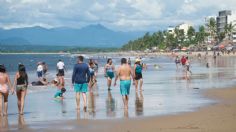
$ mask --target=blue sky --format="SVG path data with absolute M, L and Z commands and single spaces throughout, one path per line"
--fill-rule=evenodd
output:
M 101 24 L 111 29 L 115 30 L 128 31 L 136 30 L 153 31 L 165 27 L 178 24 L 184 22 L 188 22 L 196 25 L 203 24 L 205 16 L 217 15 L 217 11 L 227 9 L 236 10 L 236 0 L 0 0 L 0 27 L 6 29 L 23 27 L 40 26 L 48 28 L 59 27 L 66 27 L 79 28 L 91 24 Z

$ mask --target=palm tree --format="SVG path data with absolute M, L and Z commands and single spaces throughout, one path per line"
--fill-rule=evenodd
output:
M 232 24 L 232 22 L 230 23 L 225 25 L 224 29 L 225 31 L 225 35 L 228 36 L 228 39 L 231 40 L 233 31 L 235 30 L 235 24 Z
M 191 26 L 190 26 L 187 32 L 188 39 L 191 45 L 192 41 L 193 43 L 193 39 L 195 36 L 195 29 Z
M 216 21 L 214 18 L 210 18 L 210 19 L 207 25 L 208 29 L 210 33 L 211 38 L 215 41 L 216 35 L 217 30 Z
M 199 28 L 199 40 L 198 41 L 199 43 L 203 43 L 205 40 L 207 36 L 206 31 L 205 33 L 205 28 L 202 24 Z

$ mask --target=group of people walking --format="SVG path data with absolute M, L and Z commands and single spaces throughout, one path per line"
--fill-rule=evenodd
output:
M 188 57 L 189 56 L 184 56 L 184 54 L 180 60 L 179 56 L 176 56 L 175 60 L 176 68 L 179 69 L 179 67 L 181 64 L 184 69 L 185 73 L 185 77 L 188 81 L 190 78 L 191 73 L 190 66 L 190 61 Z
M 120 62 L 120 66 L 116 69 L 113 63 L 112 64 L 112 59 L 108 59 L 104 67 L 104 75 L 107 80 L 108 91 L 110 92 L 112 85 L 112 81 L 115 76 L 114 85 L 115 87 L 119 78 L 120 82 L 120 93 L 121 93 L 125 109 L 128 109 L 128 101 L 132 79 L 135 86 L 136 91 L 138 91 L 138 85 L 140 90 L 142 90 L 142 85 L 143 81 L 142 72 L 143 67 L 141 63 L 141 59 L 139 58 L 136 59 L 133 68 L 131 67 L 131 63 L 130 59 L 122 58 Z M 12 84 L 6 69 L 5 65 L 0 65 L 0 116 L 7 115 L 8 101 L 8 97 L 9 93 L 14 94 L 16 91 L 17 99 L 18 111 L 20 115 L 24 115 L 24 104 L 28 86 L 29 84 L 28 75 L 25 67 L 22 63 L 18 65 L 18 70 L 15 75 L 14 83 Z M 98 72 L 98 65 L 96 61 L 90 59 L 88 63 L 84 63 L 84 56 L 77 56 L 77 62 L 74 66 L 72 76 L 72 86 L 76 94 L 76 98 L 77 110 L 80 110 L 80 98 L 82 97 L 84 106 L 83 108 L 86 112 L 87 106 L 87 94 L 88 90 L 92 90 L 96 85 L 97 81 L 96 77 Z M 65 65 L 63 61 L 59 60 L 57 64 L 57 69 L 58 71 L 55 79 L 51 81 L 51 85 L 52 84 L 57 87 L 58 90 L 54 96 L 56 98 L 62 98 L 63 100 L 63 95 L 66 91 L 65 86 L 65 82 L 64 78 L 65 72 Z M 47 67 L 46 63 L 41 63 L 41 62 L 37 64 L 37 75 L 40 82 L 49 83 L 45 80 L 46 78 Z
M 111 58 L 107 59 L 107 64 L 105 64 L 104 69 L 104 75 L 107 79 L 107 83 L 108 91 L 110 91 L 112 86 L 112 81 L 115 76 L 114 86 L 116 86 L 117 80 L 120 79 L 120 92 L 122 96 L 125 110 L 126 109 L 128 109 L 128 98 L 130 91 L 131 84 L 131 80 L 133 79 L 135 86 L 137 92 L 138 88 L 138 84 L 140 81 L 140 90 L 142 90 L 142 82 L 143 84 L 142 77 L 142 71 L 141 60 L 137 59 L 133 70 L 129 64 L 126 58 L 122 58 L 120 66 L 119 66 L 116 70 Z M 78 58 L 78 62 L 74 67 L 72 77 L 72 82 L 74 89 L 76 93 L 77 110 L 80 110 L 80 96 L 82 96 L 84 105 L 83 109 L 86 110 L 87 108 L 87 101 L 86 92 L 88 91 L 88 87 L 91 89 L 93 85 L 96 80 L 96 74 L 93 73 L 97 70 L 96 65 L 94 69 L 92 62 L 88 63 L 90 64 L 88 65 L 82 61 L 84 60 L 83 56 L 79 56 Z
M 23 64 L 19 64 L 17 73 L 16 73 L 13 85 L 12 84 L 10 80 L 9 76 L 4 65 L 0 65 L 0 114 L 1 116 L 6 115 L 7 115 L 8 105 L 8 99 L 9 91 L 12 95 L 13 94 L 16 92 L 17 98 L 17 102 L 19 114 L 23 115 L 24 104 L 28 83 L 28 76 L 26 72 L 25 66 Z M 3 109 L 4 107 L 4 111 Z

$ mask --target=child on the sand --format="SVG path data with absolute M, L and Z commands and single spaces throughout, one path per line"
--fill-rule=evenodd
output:
M 54 98 L 63 98 L 63 95 L 66 91 L 67 90 L 63 87 L 65 86 L 64 79 L 60 74 L 57 74 L 57 77 L 51 82 L 56 86 L 57 86 L 58 89 L 55 95 L 54 94 Z

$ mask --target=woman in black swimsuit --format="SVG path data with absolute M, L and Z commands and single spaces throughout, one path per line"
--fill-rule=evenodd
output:
M 26 94 L 28 85 L 28 76 L 26 72 L 25 66 L 23 64 L 19 64 L 18 69 L 18 71 L 15 76 L 14 86 L 16 86 L 17 98 L 18 100 L 17 105 L 18 103 L 18 108 L 19 114 L 23 115 L 23 113 L 25 98 Z

